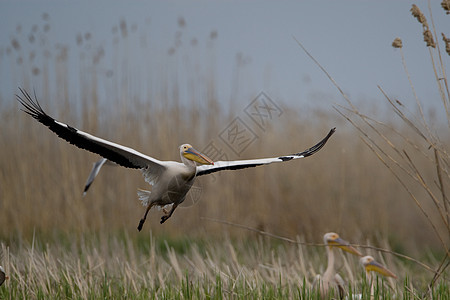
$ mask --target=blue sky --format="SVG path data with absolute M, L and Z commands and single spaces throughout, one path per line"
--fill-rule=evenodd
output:
M 106 58 L 97 72 L 106 72 L 113 69 L 111 61 L 126 61 L 137 90 L 149 85 L 155 86 L 161 83 L 160 75 L 178 68 L 179 84 L 188 86 L 192 72 L 199 72 L 197 80 L 208 80 L 209 69 L 213 66 L 217 87 L 217 97 L 222 103 L 243 101 L 248 102 L 262 90 L 279 102 L 296 107 L 331 107 L 334 102 L 342 103 L 341 96 L 326 77 L 298 46 L 293 37 L 299 40 L 355 101 L 384 101 L 376 85 L 381 86 L 388 94 L 405 102 L 413 100 L 410 86 L 404 72 L 399 51 L 390 46 L 395 37 L 402 37 L 407 65 L 419 97 L 425 103 L 440 103 L 431 66 L 429 53 L 422 40 L 421 27 L 410 13 L 411 3 L 417 3 L 428 18 L 427 1 L 190 1 L 0 1 L 0 94 L 7 99 L 17 92 L 17 87 L 23 85 L 23 73 L 32 72 L 32 65 L 24 64 L 18 72 L 6 52 L 13 38 L 19 36 L 25 41 L 35 23 L 41 32 L 45 24 L 51 25 L 45 37 L 51 46 L 66 45 L 71 49 L 76 48 L 76 35 L 92 34 L 93 45 L 104 49 Z M 444 14 L 439 1 L 431 1 L 432 12 L 439 34 L 443 30 L 450 36 L 450 16 Z M 118 48 L 114 46 L 113 26 L 117 28 L 121 20 L 125 20 L 129 31 L 136 31 L 135 38 L 130 38 Z M 80 55 L 75 51 L 70 51 L 69 73 L 73 73 L 69 85 L 78 86 Z M 32 79 L 30 83 L 38 93 L 42 89 L 41 82 Z M 21 52 L 29 53 L 29 43 L 21 42 Z M 217 37 L 211 43 L 210 32 L 217 32 Z M 178 21 L 181 16 L 187 25 L 180 27 Z M 448 68 L 449 59 L 445 52 L 444 60 Z M 49 20 L 43 20 L 43 13 L 48 13 Z M 183 93 L 187 88 L 182 90 L 181 99 L 189 97 Z M 238 55 L 242 64 L 237 68 Z M 177 49 L 169 56 L 170 49 Z M 19 24 L 22 32 L 16 32 Z M 73 92 L 74 99 L 80 96 Z

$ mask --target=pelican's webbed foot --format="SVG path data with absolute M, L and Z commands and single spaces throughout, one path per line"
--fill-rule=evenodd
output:
M 170 211 L 161 217 L 160 225 L 161 224 L 162 224 L 168 219 L 171 217 L 175 209 L 177 208 L 178 204 L 173 204 L 173 205 Z

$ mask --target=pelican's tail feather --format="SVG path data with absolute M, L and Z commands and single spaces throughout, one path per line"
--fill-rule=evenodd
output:
M 140 200 L 143 206 L 148 206 L 149 202 L 149 197 L 150 199 L 151 192 L 146 190 L 138 189 L 137 193 Z

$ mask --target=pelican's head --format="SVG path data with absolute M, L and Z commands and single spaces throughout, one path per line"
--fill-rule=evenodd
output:
M 373 271 L 374 271 L 384 276 L 396 278 L 398 277 L 386 268 L 376 261 L 374 259 L 372 256 L 365 256 L 360 259 L 360 263 L 362 264 L 365 269 L 367 273 Z
M 362 256 L 360 252 L 350 245 L 350 243 L 345 240 L 341 238 L 340 238 L 338 234 L 333 232 L 329 232 L 331 233 L 326 233 L 324 236 L 324 243 L 330 247 L 330 248 L 334 246 L 337 247 L 341 248 L 342 250 L 346 251 L 355 255 Z
M 205 155 L 196 150 L 189 144 L 184 144 L 180 146 L 180 155 L 185 158 L 199 163 L 202 164 L 206 164 L 213 165 L 214 163 L 212 160 Z

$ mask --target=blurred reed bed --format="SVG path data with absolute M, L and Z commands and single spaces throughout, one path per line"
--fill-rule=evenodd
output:
M 246 225 L 273 233 L 318 242 L 327 231 L 335 231 L 357 243 L 371 242 L 437 264 L 449 244 L 448 227 L 448 213 L 446 196 L 437 210 L 434 201 L 421 201 L 420 209 L 411 202 L 411 193 L 418 199 L 429 197 L 429 191 L 436 195 L 448 194 L 448 148 L 450 138 L 445 130 L 431 151 L 421 135 L 411 135 L 411 125 L 388 105 L 364 113 L 384 116 L 378 140 L 407 147 L 408 156 L 420 170 L 420 176 L 428 187 L 411 182 L 406 190 L 360 137 L 362 128 L 352 126 L 337 113 L 323 110 L 297 111 L 279 102 L 284 113 L 264 130 L 253 128 L 259 137 L 238 157 L 219 139 L 219 135 L 235 117 L 245 118 L 243 111 L 259 92 L 244 90 L 245 78 L 236 78 L 232 87 L 235 99 L 224 105 L 216 92 L 215 41 L 221 36 L 213 30 L 207 38 L 188 38 L 186 21 L 178 20 L 179 29 L 163 63 L 154 65 L 145 29 L 122 21 L 112 28 L 110 44 L 102 45 L 90 32 L 77 35 L 75 46 L 54 44 L 48 37 L 51 20 L 43 15 L 43 25 L 32 27 L 28 36 L 22 27 L 0 54 L 0 65 L 8 65 L 18 85 L 35 92 L 43 108 L 56 118 L 82 130 L 124 145 L 163 160 L 179 160 L 178 145 L 188 142 L 200 150 L 213 140 L 227 153 L 229 159 L 267 157 L 301 151 L 313 145 L 336 125 L 337 131 L 324 149 L 310 158 L 290 163 L 239 171 L 232 171 L 197 179 L 194 201 L 177 210 L 169 221 L 162 226 L 158 223 L 162 212 L 152 211 L 141 235 L 137 233 L 136 226 L 144 210 L 137 199 L 136 188 L 148 188 L 138 171 L 105 166 L 86 197 L 82 197 L 84 182 L 98 156 L 76 148 L 63 141 L 20 111 L 14 99 L 0 95 L 1 120 L 0 143 L 0 240 L 18 250 L 8 258 L 36 263 L 31 255 L 27 258 L 24 250 L 34 234 L 41 239 L 66 240 L 71 249 L 87 244 L 89 235 L 104 240 L 91 249 L 86 249 L 88 258 L 67 257 L 70 276 L 61 269 L 59 276 L 65 280 L 90 280 L 87 269 L 96 268 L 99 273 L 125 280 L 127 288 L 135 290 L 143 285 L 150 289 L 163 284 L 167 265 L 171 271 L 170 276 L 182 281 L 187 266 L 191 273 L 200 262 L 188 263 L 197 256 L 193 247 L 183 266 L 176 267 L 170 254 L 160 262 L 166 267 L 157 267 L 139 275 L 139 284 L 132 283 L 135 270 L 125 264 L 147 265 L 147 259 L 161 260 L 144 256 L 133 262 L 127 260 L 136 253 L 123 253 L 124 261 L 107 260 L 95 251 L 139 251 L 128 245 L 138 242 L 147 231 L 156 239 L 184 239 L 220 241 L 225 234 L 238 239 L 255 236 L 251 233 L 202 219 L 208 217 Z M 272 262 L 282 269 L 281 273 L 252 269 L 249 262 L 272 260 L 253 259 L 232 268 L 234 281 L 244 286 L 252 286 L 270 279 L 275 285 L 283 274 L 288 274 L 289 295 L 295 295 L 294 282 L 308 281 L 312 274 L 289 262 L 300 260 L 295 255 L 300 249 L 286 249 L 292 255 Z M 219 261 L 202 270 L 213 278 L 228 270 Z M 143 57 L 140 65 L 133 65 L 127 57 L 135 54 L 135 47 Z M 442 185 L 436 172 L 435 149 L 443 160 L 440 165 Z M 189 54 L 196 51 L 204 52 L 207 59 L 196 62 Z M 44 264 L 55 264 L 44 250 L 38 261 Z M 237 55 L 236 75 L 246 66 Z M 110 237 L 123 233 L 127 238 L 118 242 Z M 158 78 L 146 70 L 161 67 Z M 241 283 L 239 272 L 248 268 L 248 275 Z M 401 180 L 411 180 L 410 174 L 399 174 Z M 242 247 L 219 242 L 217 247 Z M 402 261 L 397 261 L 398 274 L 404 274 L 401 268 Z M 398 152 L 396 147 L 387 148 L 385 153 Z M 208 250 L 219 252 L 212 241 Z M 73 71 L 71 60 L 77 61 L 77 69 Z M 431 274 L 420 279 L 428 282 Z M 119 269 L 129 273 L 117 275 Z M 442 127 L 441 121 L 436 120 L 436 126 Z M 301 268 L 317 270 L 311 266 Z

